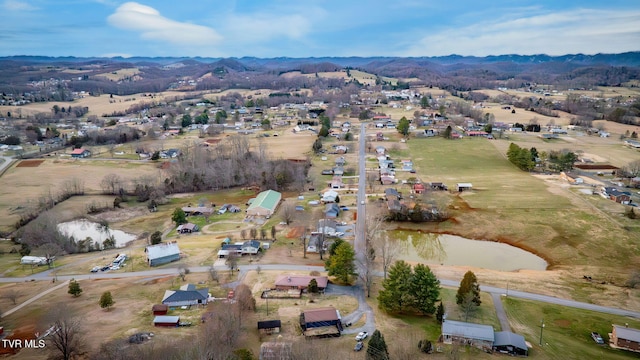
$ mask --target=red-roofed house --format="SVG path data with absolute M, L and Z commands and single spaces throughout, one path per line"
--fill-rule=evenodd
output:
M 91 153 L 90 151 L 86 149 L 81 148 L 79 149 L 75 149 L 71 152 L 71 156 L 74 158 L 83 158 L 88 157 L 92 154 Z
M 417 183 L 413 185 L 413 189 L 416 194 L 421 194 L 425 192 L 425 186 L 421 183 Z

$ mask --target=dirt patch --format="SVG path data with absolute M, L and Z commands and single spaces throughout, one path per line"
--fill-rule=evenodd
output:
M 15 166 L 17 167 L 37 167 L 41 165 L 44 161 L 45 160 L 24 160 L 22 161 Z
M 94 217 L 101 220 L 105 220 L 110 223 L 125 221 L 131 219 L 141 216 L 147 215 L 150 211 L 144 207 L 137 206 L 129 208 L 117 209 L 104 212 L 94 215 Z
M 555 325 L 561 328 L 570 328 L 572 323 L 571 322 L 570 320 L 564 319 L 557 319 L 559 320 L 555 320 L 554 323 Z
M 304 232 L 305 227 L 303 226 L 298 226 L 290 229 L 287 233 L 286 237 L 292 239 L 296 238 L 300 238 Z

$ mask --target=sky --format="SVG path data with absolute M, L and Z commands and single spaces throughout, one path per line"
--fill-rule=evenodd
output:
M 539 54 L 549 55 L 615 53 L 640 50 L 640 0 L 541 0 L 536 2 L 525 0 L 301 0 L 149 0 L 131 1 L 105 0 L 0 0 L 0 56 L 25 55 L 93 57 L 134 56 L 157 57 L 297 57 L 396 56 L 403 57 L 459 55 L 480 56 L 514 54 L 526 55 Z

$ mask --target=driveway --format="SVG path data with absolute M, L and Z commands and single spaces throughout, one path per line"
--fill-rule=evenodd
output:
M 329 284 L 325 290 L 325 294 L 330 295 L 345 295 L 355 297 L 358 301 L 358 308 L 353 312 L 347 315 L 342 315 L 342 324 L 355 323 L 359 321 L 363 315 L 367 317 L 364 325 L 356 328 L 348 327 L 344 328 L 343 334 L 356 334 L 362 331 L 367 331 L 370 335 L 376 330 L 373 310 L 366 301 L 364 291 L 360 285 L 348 286 L 342 286 L 331 284 Z

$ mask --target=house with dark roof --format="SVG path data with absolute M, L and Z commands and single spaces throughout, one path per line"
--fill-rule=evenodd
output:
M 191 223 L 185 223 L 187 224 L 182 224 L 177 227 L 176 231 L 181 234 L 185 234 L 199 231 L 199 229 L 198 225 Z
M 638 329 L 630 328 L 626 326 L 612 324 L 612 332 L 608 334 L 609 338 L 609 345 L 613 348 L 621 349 L 636 352 L 640 352 L 640 330 Z
M 145 248 L 145 252 L 147 257 L 147 261 L 150 266 L 156 266 L 164 264 L 171 262 L 180 260 L 180 250 L 178 246 L 177 242 L 170 242 L 166 243 L 162 243 L 155 245 L 150 245 Z
M 241 250 L 241 254 L 244 255 L 246 254 L 253 255 L 257 254 L 261 249 L 261 244 L 259 241 L 255 240 L 246 240 L 242 245 Z
M 612 187 L 606 187 L 604 190 L 609 199 L 622 204 L 627 204 L 630 202 L 631 198 L 631 193 L 624 191 L 620 191 L 619 189 Z
M 305 336 L 340 336 L 341 331 L 343 330 L 340 314 L 338 310 L 332 307 L 309 309 L 302 312 L 300 316 L 300 325 Z
M 339 215 L 340 211 L 340 206 L 336 203 L 330 203 L 325 205 L 325 217 L 330 218 L 335 218 Z
M 397 200 L 401 199 L 400 193 L 394 188 L 389 188 L 385 189 L 385 196 L 386 200 Z
M 260 332 L 266 334 L 279 333 L 281 329 L 281 320 L 266 320 L 264 321 L 258 321 L 257 323 L 257 327 Z
M 182 209 L 185 213 L 186 216 L 191 216 L 204 215 L 208 216 L 212 214 L 213 214 L 214 210 L 212 207 L 208 207 L 200 206 L 196 207 L 188 206 L 186 207 L 182 207 Z
M 198 305 L 206 305 L 209 297 L 208 294 L 208 288 L 196 289 L 196 286 L 192 284 L 186 284 L 181 286 L 179 290 L 166 290 L 161 303 L 170 307 L 174 307 Z

